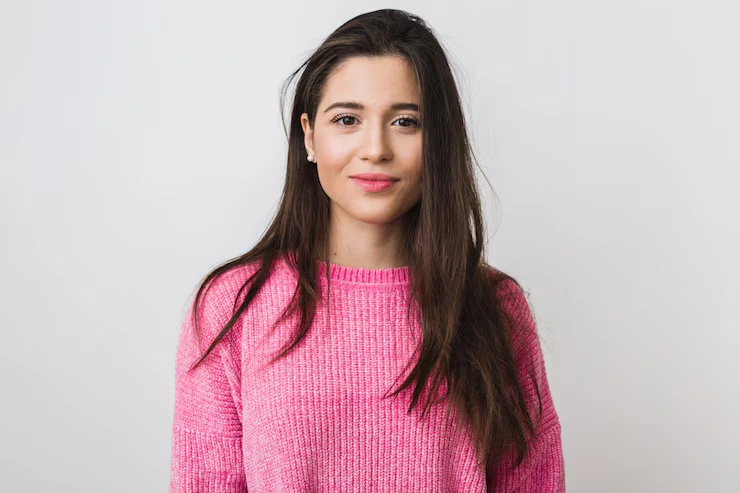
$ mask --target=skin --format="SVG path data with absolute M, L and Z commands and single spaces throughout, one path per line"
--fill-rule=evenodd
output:
M 421 109 L 421 99 L 411 65 L 401 57 L 387 56 L 379 58 L 355 57 L 346 60 L 328 79 L 318 108 L 314 128 L 310 128 L 307 112 L 301 115 L 306 153 L 315 157 L 308 165 L 317 166 L 319 182 L 331 201 L 330 254 L 330 264 L 377 269 L 409 265 L 407 259 L 402 258 L 400 245 L 406 233 L 406 213 L 421 199 L 422 150 L 421 112 L 413 109 L 392 109 L 393 103 L 413 103 Z M 401 179 L 387 190 L 380 192 L 367 192 L 357 186 L 349 175 L 365 172 L 382 172 Z M 336 107 L 326 111 L 335 102 L 352 101 L 362 104 L 365 108 Z

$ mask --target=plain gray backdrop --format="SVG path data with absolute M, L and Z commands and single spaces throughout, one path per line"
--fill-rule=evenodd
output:
M 165 492 L 169 476 L 176 340 L 186 303 L 200 278 L 220 262 L 250 249 L 273 215 L 282 186 L 287 146 L 280 121 L 279 85 L 334 28 L 361 13 L 390 5 L 376 2 L 10 1 L 0 2 L 0 131 L 3 330 L 0 489 L 5 492 Z M 452 55 L 481 168 L 494 190 L 484 182 L 490 261 L 518 278 L 529 292 L 543 342 L 550 384 L 561 420 L 568 492 L 740 492 L 740 365 L 737 354 L 740 347 L 740 193 L 740 61 L 736 2 L 665 0 L 592 1 L 398 1 L 391 5 L 423 16 Z

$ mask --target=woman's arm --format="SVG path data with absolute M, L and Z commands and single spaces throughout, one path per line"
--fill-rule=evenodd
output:
M 175 375 L 175 400 L 172 433 L 171 466 L 169 493 L 245 493 L 247 489 L 243 463 L 241 413 L 239 409 L 239 374 L 229 356 L 229 333 L 197 368 L 188 372 L 191 365 L 196 361 L 225 324 L 233 302 L 225 293 L 229 291 L 218 280 L 201 295 L 198 312 L 198 326 L 201 337 L 199 342 L 192 323 L 193 300 L 191 300 L 181 328 L 176 354 Z M 230 330 L 234 331 L 239 327 L 235 326 Z
M 560 493 L 565 492 L 565 479 L 560 422 L 550 391 L 540 342 L 534 320 L 526 299 L 521 289 L 511 281 L 505 281 L 502 286 L 504 310 L 515 328 L 515 346 L 517 353 L 517 365 L 524 393 L 533 419 L 537 416 L 537 398 L 533 382 L 528 372 L 532 370 L 539 389 L 542 405 L 542 423 L 538 434 L 529 442 L 527 458 L 514 470 L 516 454 L 513 448 L 495 470 L 489 467 L 488 472 L 488 493 Z

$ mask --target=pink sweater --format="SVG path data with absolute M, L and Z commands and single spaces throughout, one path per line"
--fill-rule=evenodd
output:
M 285 358 L 268 367 L 260 368 L 290 336 L 293 322 L 279 325 L 273 335 L 267 332 L 293 294 L 297 279 L 284 261 L 279 261 L 259 294 L 231 331 L 233 352 L 227 335 L 195 371 L 185 372 L 228 320 L 238 289 L 255 269 L 254 263 L 229 272 L 213 283 L 199 306 L 199 326 L 203 335 L 201 344 L 193 337 L 190 300 L 177 347 L 169 493 L 366 492 L 423 493 L 564 492 L 565 486 L 560 424 L 550 393 L 539 341 L 535 334 L 526 346 L 536 357 L 544 413 L 541 433 L 530 443 L 531 455 L 518 469 L 511 471 L 509 459 L 494 475 L 477 471 L 473 443 L 444 420 L 444 406 L 437 404 L 421 422 L 418 410 L 407 416 L 411 387 L 394 398 L 381 398 L 393 385 L 413 351 L 421 328 L 412 317 L 414 333 L 405 325 L 405 304 L 409 289 L 409 268 L 364 269 L 330 264 L 332 304 L 330 327 L 326 328 L 325 304 L 319 303 L 313 325 L 304 340 Z M 505 281 L 507 307 L 521 324 L 535 325 L 523 293 L 510 281 Z M 525 390 L 531 400 L 534 389 L 528 385 Z M 320 276 L 325 272 L 326 264 L 319 262 Z M 326 281 L 320 277 L 321 287 L 326 290 Z

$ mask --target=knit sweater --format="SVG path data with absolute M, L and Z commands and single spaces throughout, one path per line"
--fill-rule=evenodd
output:
M 466 433 L 455 431 L 456 411 L 451 411 L 451 422 L 445 418 L 446 402 L 433 405 L 423 420 L 419 416 L 425 400 L 408 415 L 412 385 L 396 397 L 382 397 L 396 388 L 421 334 L 421 326 L 411 313 L 411 328 L 405 318 L 410 274 L 409 266 L 379 269 L 359 268 L 328 264 L 331 281 L 331 308 L 328 325 L 324 298 L 318 303 L 314 321 L 304 340 L 284 358 L 271 365 L 265 365 L 291 336 L 298 320 L 297 314 L 269 330 L 293 295 L 298 279 L 284 259 L 276 261 L 264 286 L 228 334 L 195 370 L 187 372 L 229 319 L 240 287 L 256 269 L 256 262 L 233 269 L 211 283 L 198 304 L 199 342 L 191 324 L 192 298 L 180 330 L 175 362 L 175 394 L 169 493 L 237 493 L 339 492 L 478 493 L 504 492 L 549 493 L 566 491 L 560 424 L 549 389 L 541 348 L 532 316 L 522 290 L 509 279 L 499 286 L 506 311 L 519 324 L 526 324 L 530 335 L 521 347 L 533 356 L 543 407 L 541 431 L 530 442 L 528 458 L 513 470 L 514 450 L 493 472 L 490 466 L 483 472 L 477 468 L 474 444 Z M 526 399 L 533 404 L 535 390 L 527 378 L 523 382 Z M 318 261 L 320 288 L 326 292 L 325 270 L 328 265 Z

